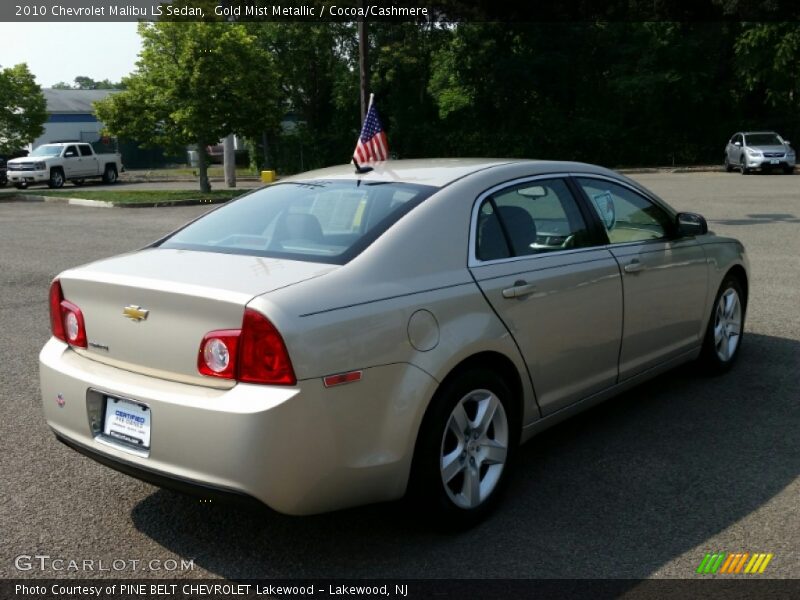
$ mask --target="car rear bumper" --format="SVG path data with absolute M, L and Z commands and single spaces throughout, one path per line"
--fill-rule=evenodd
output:
M 325 389 L 321 379 L 303 380 L 293 387 L 239 384 L 227 390 L 168 381 L 126 371 L 80 356 L 57 339 L 51 339 L 40 353 L 40 375 L 45 417 L 58 438 L 73 448 L 120 471 L 163 486 L 201 493 L 252 497 L 278 511 L 289 514 L 310 514 L 401 497 L 405 492 L 416 436 L 427 402 L 437 382 L 423 371 L 405 363 L 365 369 L 362 381 Z M 103 436 L 92 402 L 106 394 L 147 405 L 151 415 L 150 451 L 138 453 Z
M 160 487 L 191 495 L 238 504 L 264 506 L 261 502 L 249 496 L 237 491 L 213 486 L 197 481 L 189 480 L 150 470 L 138 465 L 117 458 L 113 458 L 56 433 L 56 439 L 60 442 L 79 453 L 115 470 Z

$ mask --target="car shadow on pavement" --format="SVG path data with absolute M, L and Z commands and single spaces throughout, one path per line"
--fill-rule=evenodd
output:
M 265 510 L 249 510 L 207 503 L 160 489 L 135 506 L 131 516 L 136 527 L 164 547 L 215 574 L 228 578 L 470 578 L 643 578 L 722 531 L 765 504 L 800 474 L 796 377 L 800 347 L 799 341 L 748 333 L 737 365 L 725 376 L 710 378 L 697 374 L 691 365 L 675 370 L 549 430 L 520 449 L 505 497 L 494 514 L 473 529 L 459 533 L 437 532 L 398 503 L 377 505 L 311 517 L 288 517 Z M 692 576 L 693 567 L 672 577 Z
M 788 223 L 793 224 L 800 223 L 800 219 L 796 215 L 783 213 L 776 213 L 772 214 L 747 214 L 748 218 L 730 219 L 716 219 L 710 220 L 711 225 L 715 224 L 735 226 L 750 225 L 760 225 L 776 223 Z

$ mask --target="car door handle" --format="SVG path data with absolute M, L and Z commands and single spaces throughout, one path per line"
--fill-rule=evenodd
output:
M 629 263 L 624 266 L 624 271 L 627 273 L 635 273 L 640 271 L 644 268 L 642 264 L 638 258 L 633 258 Z
M 523 297 L 532 293 L 535 291 L 535 285 L 527 283 L 523 279 L 515 282 L 513 286 L 502 290 L 503 298 L 510 299 Z

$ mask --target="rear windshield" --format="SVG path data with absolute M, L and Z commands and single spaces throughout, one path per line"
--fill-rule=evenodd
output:
M 239 198 L 200 218 L 158 244 L 160 248 L 183 249 L 240 254 L 339 264 L 346 263 L 362 251 L 404 215 L 435 191 L 434 187 L 403 183 L 343 181 L 310 181 L 300 183 L 290 182 L 273 185 Z

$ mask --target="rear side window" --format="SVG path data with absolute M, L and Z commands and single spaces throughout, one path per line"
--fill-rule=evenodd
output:
M 92 151 L 90 146 L 88 145 L 81 145 L 78 147 L 82 156 L 92 156 Z
M 435 191 L 435 187 L 393 182 L 312 181 L 308 182 L 276 184 L 238 199 L 199 219 L 162 242 L 159 247 L 264 256 L 339 264 L 347 263 L 387 230 L 399 219 Z
M 476 255 L 479 260 L 493 260 L 506 257 L 531 255 L 558 250 L 577 248 L 592 245 L 592 241 L 575 199 L 563 179 L 548 179 L 534 181 L 503 189 L 486 198 L 479 209 Z

